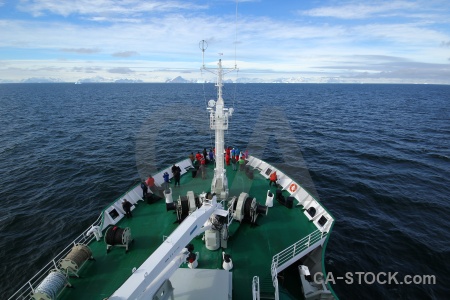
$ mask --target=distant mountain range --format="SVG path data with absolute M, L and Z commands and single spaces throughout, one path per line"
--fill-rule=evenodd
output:
M 333 77 L 323 77 L 317 78 L 299 77 L 281 78 L 269 80 L 265 80 L 260 78 L 245 78 L 241 77 L 236 80 L 236 83 L 354 83 L 396 83 L 400 84 L 403 83 L 407 84 L 416 83 L 427 83 L 418 81 L 414 82 L 399 79 L 389 82 L 381 78 L 371 79 L 366 78 L 364 81 L 359 78 Z M 99 76 L 80 79 L 75 83 L 79 84 L 86 83 L 144 83 L 144 81 L 137 79 L 127 79 L 129 78 L 115 79 L 106 78 Z M 61 83 L 68 82 L 58 78 L 41 78 L 34 77 L 19 81 L 21 82 L 0 79 L 0 83 Z M 181 76 L 177 76 L 177 77 L 163 81 L 153 81 L 156 83 L 160 82 L 171 83 L 213 83 L 216 81 L 210 81 L 203 79 L 186 79 Z M 224 81 L 224 83 L 234 83 L 234 80 L 229 79 Z M 445 81 L 440 84 L 447 84 Z
M 165 82 L 168 83 L 192 83 L 197 81 L 193 81 L 182 78 L 184 77 L 179 76 L 178 77 L 171 79 L 166 80 Z

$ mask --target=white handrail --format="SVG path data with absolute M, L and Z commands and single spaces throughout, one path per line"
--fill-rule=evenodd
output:
M 324 238 L 328 234 L 317 230 L 307 236 L 273 256 L 272 260 L 271 269 L 271 273 L 273 285 L 275 289 L 275 300 L 279 300 L 279 292 L 277 274 L 278 276 L 278 268 L 282 266 L 291 259 L 295 258 L 299 254 L 303 251 L 307 249 L 312 245 L 318 242 Z
M 309 248 L 310 246 L 319 241 L 328 234 L 325 232 L 321 232 L 320 230 L 316 230 L 307 236 L 298 241 L 297 242 L 278 253 L 273 256 L 272 263 L 276 263 L 276 267 L 278 268 L 291 259 L 303 251 Z
M 254 275 L 252 283 L 252 288 L 253 300 L 260 300 L 260 292 L 259 277 Z
M 271 273 L 273 285 L 275 289 L 275 300 L 279 300 L 279 289 L 278 284 L 277 273 L 276 266 L 272 260 L 271 271 Z

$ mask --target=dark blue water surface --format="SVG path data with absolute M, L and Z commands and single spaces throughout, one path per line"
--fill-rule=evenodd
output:
M 236 109 L 226 139 L 226 144 L 246 149 L 286 170 L 288 174 L 302 182 L 326 207 L 336 220 L 328 245 L 325 259 L 326 269 L 336 277 L 343 276 L 348 272 L 398 272 L 397 279 L 401 282 L 404 275 L 435 275 L 437 284 L 358 284 L 356 274 L 352 285 L 338 279 L 332 286 L 340 299 L 445 299 L 449 297 L 450 213 L 450 86 L 416 85 L 240 84 L 225 86 L 225 101 Z M 0 290 L 3 296 L 9 296 L 98 217 L 101 209 L 150 172 L 186 157 L 188 153 L 210 147 L 213 136 L 208 130 L 208 115 L 205 109 L 207 100 L 217 96 L 213 85 L 186 84 L 4 84 L 0 86 L 0 255 Z

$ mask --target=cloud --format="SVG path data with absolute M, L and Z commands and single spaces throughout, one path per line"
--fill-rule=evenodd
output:
M 91 54 L 98 53 L 101 51 L 97 49 L 83 48 L 64 48 L 60 51 L 66 52 L 82 54 Z
M 278 19 L 264 11 L 258 16 L 257 8 L 250 14 L 243 13 L 239 17 L 236 41 L 234 11 L 228 14 L 215 14 L 216 1 L 208 1 L 211 9 L 183 1 L 100 0 L 96 1 L 78 0 L 69 1 L 51 0 L 20 0 L 20 7 L 33 14 L 54 14 L 48 18 L 25 19 L 20 13 L 21 19 L 0 19 L 0 57 L 13 58 L 5 61 L 15 66 L 36 66 L 39 60 L 49 66 L 64 66 L 66 71 L 58 74 L 65 80 L 77 80 L 82 73 L 94 73 L 105 78 L 117 79 L 122 74 L 130 74 L 147 82 L 158 76 L 176 77 L 187 70 L 195 70 L 190 76 L 194 76 L 202 62 L 202 53 L 197 42 L 206 39 L 209 47 L 205 52 L 205 65 L 216 68 L 218 53 L 224 53 L 222 60 L 226 67 L 234 66 L 236 45 L 239 74 L 248 73 L 270 77 L 279 74 L 313 74 L 317 77 L 352 72 L 392 72 L 392 67 L 397 63 L 419 62 L 432 64 L 448 63 L 450 40 L 450 34 L 443 18 L 432 17 L 428 19 L 386 18 L 390 15 L 413 15 L 424 12 L 431 15 L 433 7 L 438 7 L 435 1 L 424 7 L 421 1 L 367 2 L 347 1 L 337 7 L 337 0 L 313 9 L 301 11 L 303 17 L 291 18 L 287 16 Z M 26 70 L 21 73 L 3 72 L 1 78 L 26 78 L 35 76 Z M 34 60 L 19 62 L 24 56 Z M 36 77 L 51 77 L 50 72 Z M 71 15 L 67 19 L 55 16 Z M 377 16 L 386 16 L 382 19 L 372 19 Z M 328 18 L 315 18 L 321 15 Z M 366 19 L 357 19 L 363 15 Z
M 140 54 L 135 51 L 126 51 L 122 52 L 116 52 L 111 55 L 114 57 L 125 57 L 123 58 L 128 57 L 137 56 Z
M 108 70 L 109 73 L 126 74 L 134 73 L 136 71 L 134 71 L 127 67 L 116 67 L 118 68 L 113 68 Z
M 137 17 L 141 16 L 145 13 L 158 12 L 165 12 L 182 10 L 205 9 L 207 6 L 197 5 L 193 3 L 188 3 L 184 1 L 160 1 L 122 0 L 101 0 L 97 1 L 85 0 L 74 0 L 70 1 L 52 0 L 22 0 L 18 6 L 21 11 L 27 12 L 36 17 L 48 14 L 53 14 L 60 15 L 65 17 L 77 14 L 83 16 L 132 16 Z
M 362 4 L 360 1 L 351 1 L 338 6 L 325 6 L 297 12 L 301 15 L 304 15 L 312 17 L 328 17 L 340 19 L 363 19 L 377 17 L 391 17 L 398 16 L 419 17 L 422 15 L 413 15 L 404 11 L 414 10 L 419 8 L 422 9 L 427 6 L 421 6 L 419 2 L 403 1 L 395 1 L 383 2 L 378 1 L 370 3 L 370 2 Z
M 102 68 L 98 67 L 75 67 L 71 69 L 73 72 L 88 73 L 96 73 L 102 70 Z

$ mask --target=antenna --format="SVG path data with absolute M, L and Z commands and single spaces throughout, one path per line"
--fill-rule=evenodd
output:
M 199 47 L 202 51 L 202 69 L 205 69 L 204 58 L 204 53 L 208 46 L 207 42 L 205 40 L 201 40 L 199 43 Z
M 235 68 L 237 68 L 237 59 L 236 55 L 237 49 L 237 40 L 238 22 L 238 0 L 236 0 L 236 7 L 235 24 L 235 37 L 234 48 L 235 64 Z

